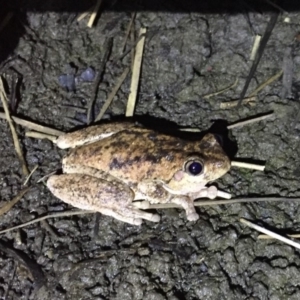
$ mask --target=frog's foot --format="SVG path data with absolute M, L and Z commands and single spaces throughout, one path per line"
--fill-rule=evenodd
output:
M 204 198 L 215 199 L 218 195 L 218 190 L 215 186 L 211 186 L 207 188 L 204 188 L 198 192 L 194 193 L 190 193 L 189 196 L 194 200 L 200 198 Z
M 193 200 L 188 197 L 184 196 L 174 196 L 171 200 L 170 202 L 174 203 L 183 207 L 183 208 L 186 212 L 187 218 L 189 221 L 195 221 L 199 219 L 199 215 L 196 212 L 194 205 Z
M 141 225 L 142 223 L 142 218 L 137 218 L 133 217 L 125 216 L 122 214 L 118 212 L 113 210 L 113 209 L 106 208 L 103 208 L 99 209 L 99 212 L 105 215 L 110 216 L 114 218 L 123 222 L 128 223 L 134 225 Z
M 226 199 L 230 199 L 232 195 L 226 192 L 220 191 L 214 186 L 211 186 L 207 188 L 204 188 L 198 192 L 189 194 L 190 198 L 194 200 L 200 198 L 205 198 L 214 199 L 217 197 L 223 198 Z
M 122 214 L 128 216 L 135 218 L 139 218 L 147 220 L 153 222 L 158 222 L 160 221 L 160 217 L 159 215 L 146 212 L 143 211 L 136 208 L 126 207 L 127 208 L 122 208 Z
M 150 206 L 150 202 L 148 201 L 134 201 L 133 203 L 132 201 L 132 206 L 139 209 L 148 209 Z

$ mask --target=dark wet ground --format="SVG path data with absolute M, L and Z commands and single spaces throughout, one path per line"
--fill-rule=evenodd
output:
M 38 291 L 34 291 L 31 278 L 26 269 L 8 254 L 0 253 L 0 297 L 8 299 L 140 299 L 150 300 L 173 299 L 300 299 L 300 258 L 297 250 L 280 242 L 256 240 L 257 233 L 239 223 L 239 218 L 244 217 L 274 229 L 285 229 L 295 232 L 300 230 L 299 205 L 295 202 L 258 203 L 214 206 L 197 209 L 201 218 L 196 222 L 187 222 L 184 212 L 173 209 L 160 211 L 162 219 L 158 225 L 146 221 L 141 227 L 131 226 L 102 215 L 97 218 L 93 215 L 52 219 L 47 222 L 56 234 L 52 236 L 40 223 L 1 236 L 14 248 L 18 249 L 40 265 L 46 278 L 46 284 Z M 238 158 L 266 161 L 266 172 L 234 168 L 217 182 L 219 187 L 237 196 L 271 196 L 299 197 L 299 101 L 300 55 L 298 41 L 294 39 L 300 29 L 299 14 L 293 13 L 280 15 L 255 76 L 250 85 L 249 92 L 285 67 L 287 59 L 291 59 L 294 66 L 292 90 L 284 95 L 282 77 L 259 92 L 257 106 L 228 109 L 220 109 L 220 102 L 238 99 L 251 65 L 249 58 L 255 34 L 263 34 L 269 16 L 254 11 L 246 14 L 226 15 L 212 15 L 196 13 L 180 13 L 138 12 L 135 21 L 135 35 L 141 27 L 148 27 L 143 60 L 142 73 L 136 115 L 160 118 L 172 121 L 181 126 L 209 128 L 214 120 L 226 120 L 230 122 L 274 110 L 275 116 L 270 119 L 231 131 L 230 136 L 238 145 Z M 85 124 L 86 109 L 93 92 L 93 83 L 78 83 L 76 92 L 68 92 L 59 86 L 58 77 L 66 72 L 67 65 L 71 63 L 81 71 L 88 67 L 99 68 L 108 38 L 113 37 L 113 46 L 99 90 L 95 111 L 99 111 L 118 77 L 131 62 L 130 53 L 122 59 L 113 59 L 120 55 L 130 17 L 129 13 L 103 12 L 94 29 L 87 28 L 87 18 L 77 24 L 75 14 L 43 13 L 28 12 L 24 32 L 15 51 L 22 59 L 14 60 L 4 76 L 9 83 L 13 74 L 19 73 L 23 78 L 21 86 L 21 100 L 16 110 L 19 116 L 65 131 Z M 26 195 L 17 205 L 1 218 L 1 229 L 33 219 L 42 214 L 69 209 L 67 205 L 52 196 L 44 185 L 40 184 Z M 1 156 L 0 198 L 3 204 L 20 191 L 23 179 L 7 123 L 1 120 L 0 142 Z M 33 174 L 32 182 L 59 168 L 61 158 L 67 152 L 57 149 L 50 141 L 25 138 L 23 128 L 17 127 L 30 170 L 38 163 L 39 169 Z M 104 118 L 124 115 L 130 84 L 129 75 Z M 232 85 L 238 79 L 237 86 L 222 94 L 205 99 L 204 95 L 218 91 Z M 287 16 L 291 22 L 283 22 Z M 99 234 L 94 233 L 98 225 Z

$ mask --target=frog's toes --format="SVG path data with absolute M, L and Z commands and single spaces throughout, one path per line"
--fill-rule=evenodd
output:
M 131 204 L 136 208 L 141 209 L 148 209 L 150 206 L 150 202 L 148 201 L 136 201 Z
M 191 213 L 187 215 L 188 222 L 189 221 L 197 221 L 199 219 L 199 215 L 196 213 Z
M 159 215 L 155 214 L 154 213 L 151 219 L 152 222 L 159 222 L 161 218 L 160 217 Z
M 215 186 L 211 186 L 207 188 L 207 197 L 210 199 L 215 199 L 217 197 L 218 193 L 218 191 L 216 187 Z
M 135 220 L 134 218 L 132 222 L 129 222 L 133 225 L 137 225 L 138 226 L 142 224 L 143 220 L 140 218 L 135 218 Z

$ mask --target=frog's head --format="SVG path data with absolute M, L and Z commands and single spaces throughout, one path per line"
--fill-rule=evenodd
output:
M 175 172 L 169 184 L 170 187 L 175 190 L 179 190 L 183 192 L 196 192 L 200 190 L 209 182 L 218 179 L 229 171 L 231 163 L 228 157 L 225 153 L 216 137 L 212 134 L 206 134 L 197 146 L 197 151 L 189 155 L 184 162 L 181 169 Z

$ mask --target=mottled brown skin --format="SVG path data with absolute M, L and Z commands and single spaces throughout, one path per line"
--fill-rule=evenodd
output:
M 217 179 L 226 173 L 230 168 L 230 161 L 212 134 L 208 134 L 200 141 L 189 141 L 180 139 L 176 137 L 163 134 L 127 122 L 121 123 L 120 122 L 91 127 L 59 137 L 57 144 L 60 148 L 73 147 L 69 154 L 63 159 L 63 169 L 65 174 L 58 176 L 53 176 L 48 180 L 47 185 L 54 195 L 66 202 L 83 209 L 90 209 L 95 210 L 132 224 L 140 224 L 143 218 L 155 222 L 159 220 L 158 216 L 134 208 L 132 200 L 145 199 L 153 203 L 161 203 L 172 202 L 181 205 L 186 211 L 188 220 L 198 220 L 193 204 L 193 200 L 200 197 L 206 197 L 215 198 L 217 194 L 216 188 L 205 188 L 207 182 Z M 184 167 L 191 157 L 203 164 L 203 171 L 197 176 L 191 175 Z
M 151 130 L 138 127 L 135 127 L 118 132 L 110 137 L 99 141 L 76 148 L 70 152 L 68 156 L 64 159 L 63 164 L 76 164 L 88 166 L 102 170 L 123 181 L 130 184 L 152 179 L 159 179 L 167 182 L 170 181 L 175 172 L 182 168 L 188 157 L 193 156 L 201 157 L 205 163 L 205 167 L 208 169 L 204 176 L 205 181 L 211 181 L 224 174 L 230 169 L 230 162 L 222 149 L 212 134 L 206 135 L 200 142 L 182 140 L 172 136 L 161 134 Z

